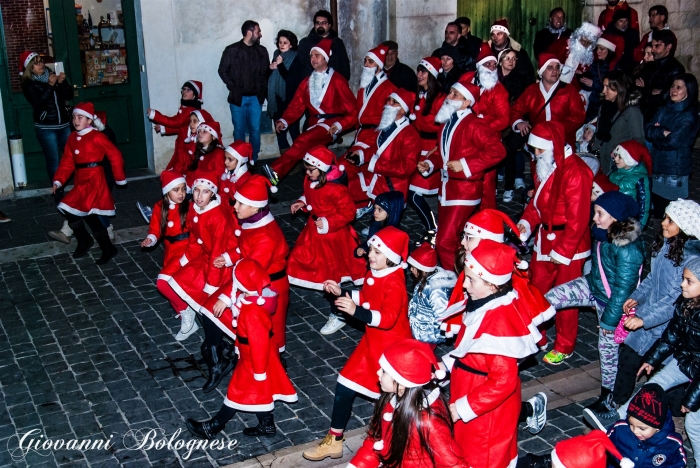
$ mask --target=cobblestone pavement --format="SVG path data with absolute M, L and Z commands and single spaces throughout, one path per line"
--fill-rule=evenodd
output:
M 121 253 L 105 267 L 97 267 L 90 256 L 75 260 L 68 254 L 0 264 L 0 467 L 65 467 L 221 466 L 322 437 L 328 429 L 337 373 L 353 350 L 363 331 L 350 325 L 328 338 L 317 333 L 327 318 L 328 304 L 320 292 L 292 288 L 288 320 L 288 373 L 299 392 L 299 402 L 294 404 L 277 403 L 274 415 L 279 433 L 271 439 L 243 437 L 242 428 L 258 423 L 252 415 L 238 413 L 219 440 L 240 442 L 234 450 L 194 450 L 187 459 L 187 448 L 136 450 L 133 435 L 155 429 L 159 439 L 184 431 L 179 438 L 188 442 L 184 418 L 205 419 L 218 411 L 226 390 L 226 380 L 209 396 L 200 392 L 205 379 L 199 351 L 203 331 L 181 344 L 172 338 L 180 326 L 167 302 L 156 291 L 154 283 L 162 258 L 162 249 L 144 253 L 135 241 L 120 245 Z M 518 433 L 522 451 L 540 452 L 550 450 L 554 442 L 583 432 L 580 403 L 549 411 L 550 424 L 535 438 L 525 431 Z M 579 340 L 575 354 L 560 367 L 546 367 L 540 362 L 543 352 L 522 364 L 521 378 L 525 381 L 596 361 L 596 322 L 591 312 L 581 314 Z M 66 449 L 17 452 L 18 437 L 34 429 L 46 439 L 112 440 L 110 450 L 76 450 Z M 0 208 L 19 221 L 5 224 L 12 239 L 21 239 L 21 232 L 29 226 L 41 227 L 39 201 L 0 202 Z M 357 398 L 348 430 L 365 426 L 372 411 L 372 402 Z M 291 245 L 306 219 L 285 214 L 276 216 Z M 151 202 L 159 192 L 155 178 L 142 182 L 143 190 L 118 203 L 132 204 L 137 197 Z M 277 196 L 280 201 L 293 199 L 301 177 L 299 172 L 287 180 Z M 415 238 L 423 231 L 412 211 L 408 209 L 401 226 Z M 137 225 L 137 216 L 115 219 L 115 227 Z M 501 208 L 515 216 L 519 206 L 513 204 Z M 37 213 L 22 220 L 22 211 Z

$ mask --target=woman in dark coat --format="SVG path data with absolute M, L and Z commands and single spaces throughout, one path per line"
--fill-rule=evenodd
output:
M 275 121 L 279 120 L 286 109 L 289 103 L 286 98 L 291 93 L 287 93 L 286 82 L 289 72 L 290 67 L 297 56 L 298 42 L 297 36 L 293 32 L 286 30 L 279 30 L 276 40 L 277 50 L 275 50 L 270 67 L 272 71 L 268 81 L 267 114 Z M 281 155 L 291 146 L 286 137 L 289 133 L 293 142 L 299 134 L 299 122 L 297 121 L 284 130 L 277 133 L 277 139 Z

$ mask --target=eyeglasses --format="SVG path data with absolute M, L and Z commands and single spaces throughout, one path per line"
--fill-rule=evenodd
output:
M 34 64 L 37 64 L 44 63 L 43 59 L 40 57 L 36 57 L 34 60 Z
M 181 92 L 195 92 L 192 89 L 185 87 L 184 86 L 181 90 Z
M 306 173 L 311 173 L 318 168 L 312 166 L 304 165 Z
M 317 26 L 322 26 L 330 24 L 328 23 L 330 22 L 323 20 L 325 21 L 316 21 L 313 23 Z

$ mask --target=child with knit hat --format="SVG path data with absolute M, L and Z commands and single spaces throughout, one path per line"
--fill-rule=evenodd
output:
M 404 208 L 404 200 L 403 193 L 398 191 L 388 191 L 377 196 L 374 201 L 373 215 L 373 219 L 366 230 L 361 231 L 363 235 L 367 234 L 367 241 L 359 245 L 355 251 L 355 255 L 359 257 L 365 257 L 369 251 L 368 241 L 380 230 L 388 226 L 398 227 Z
M 609 175 L 610 182 L 618 186 L 620 191 L 634 198 L 640 206 L 640 221 L 643 228 L 648 222 L 651 205 L 650 176 L 652 168 L 651 157 L 645 145 L 634 140 L 630 140 L 620 144 L 613 150 L 612 157 L 616 167 Z

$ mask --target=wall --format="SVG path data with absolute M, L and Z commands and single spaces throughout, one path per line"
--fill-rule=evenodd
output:
M 10 76 L 10 82 L 13 90 L 20 90 L 20 79 L 17 66 L 20 54 L 26 50 L 34 50 L 41 54 L 48 54 L 48 46 L 46 30 L 46 23 L 43 0 L 25 0 L 21 2 L 16 0 L 0 0 L 9 67 L 11 71 Z
M 5 130 L 5 124 L 4 113 L 1 111 L 2 107 L 2 97 L 0 94 L 0 129 L 3 131 L 0 131 L 0 198 L 3 198 L 12 194 L 14 184 L 12 172 L 11 158 L 9 148 L 8 136 Z

